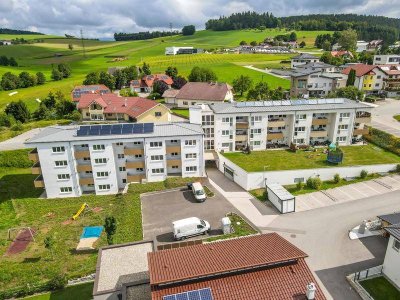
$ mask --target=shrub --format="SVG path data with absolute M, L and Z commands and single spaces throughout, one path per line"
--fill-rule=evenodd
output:
M 395 170 L 397 173 L 400 173 L 400 164 L 397 164 Z
M 23 129 L 23 124 L 22 126 L 21 122 L 17 121 L 15 125 L 13 125 L 10 129 L 13 131 L 22 131 Z
M 65 274 L 57 274 L 50 280 L 48 284 L 48 288 L 51 290 L 55 290 L 62 289 L 66 286 L 67 282 L 67 278 L 66 278 Z
M 339 174 L 335 174 L 334 177 L 334 179 L 333 179 L 335 183 L 339 183 L 341 178 L 340 179 L 340 175 Z
M 303 183 L 300 181 L 298 181 L 296 185 L 297 190 L 302 190 L 303 188 Z
M 369 133 L 363 137 L 368 141 L 386 150 L 394 153 L 398 155 L 400 155 L 400 138 L 394 136 L 390 134 L 380 130 L 374 128 L 370 128 Z
M 320 178 L 318 177 L 309 177 L 306 182 L 307 187 L 311 189 L 319 190 L 321 188 L 322 184 L 322 182 Z
M 368 176 L 368 172 L 366 170 L 362 170 L 360 174 L 360 177 L 364 179 L 365 178 Z

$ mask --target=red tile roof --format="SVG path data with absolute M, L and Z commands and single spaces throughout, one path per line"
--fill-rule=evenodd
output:
M 350 55 L 348 56 L 353 57 L 353 54 L 349 51 L 344 50 L 341 50 L 337 51 L 331 51 L 331 55 L 335 57 L 339 57 L 345 55 Z
M 343 74 L 344 74 L 348 75 L 350 72 L 350 70 L 354 69 L 356 72 L 356 76 L 358 77 L 363 76 L 367 74 L 371 74 L 371 75 L 375 74 L 372 70 L 377 66 L 373 65 L 357 64 L 356 64 L 357 65 L 352 65 L 347 68 L 343 70 Z
M 204 276 L 209 276 L 226 272 L 241 270 L 255 267 L 271 265 L 281 262 L 295 260 L 306 257 L 305 253 L 275 233 L 272 233 L 207 244 L 198 245 L 169 250 L 148 253 L 150 280 L 151 285 L 175 282 L 179 282 L 183 280 L 192 279 Z
M 211 288 L 212 294 L 214 300 L 265 300 L 269 299 L 280 300 L 306 300 L 305 294 L 307 285 L 312 282 L 316 284 L 316 289 L 315 300 L 326 300 L 319 286 L 315 282 L 315 278 L 302 257 L 298 261 L 291 264 L 249 271 L 245 273 L 230 274 L 226 276 L 221 276 L 180 285 L 166 286 L 157 286 L 152 288 L 152 300 L 162 300 L 163 296 L 204 288 Z M 236 256 L 233 248 L 229 258 L 237 262 Z M 253 244 L 252 247 L 257 248 L 264 245 Z M 273 249 L 278 252 L 281 249 Z
M 386 74 L 389 75 L 400 75 L 400 65 L 378 65 L 378 68 Z
M 141 87 L 152 87 L 155 81 L 156 81 L 160 80 L 165 82 L 169 86 L 173 84 L 173 79 L 167 75 L 165 74 L 153 74 L 149 75 L 143 76 L 141 80 L 132 80 L 130 84 L 131 84 L 131 86 L 136 88 Z
M 220 101 L 224 101 L 228 92 L 232 89 L 228 84 L 224 83 L 217 83 L 195 82 L 188 82 L 182 87 L 176 97 L 176 99 L 189 100 L 197 100 Z
M 98 84 L 96 85 L 87 85 L 75 86 L 71 94 L 74 102 L 78 102 L 81 96 L 85 94 L 100 94 L 111 93 L 110 89 L 106 86 L 102 84 Z
M 118 95 L 110 93 L 111 94 L 96 95 L 98 94 L 88 94 L 82 95 L 77 107 L 79 109 L 85 108 L 89 107 L 92 103 L 96 103 L 104 108 L 104 113 L 119 113 L 126 114 L 134 118 L 139 116 L 147 111 L 160 104 L 154 101 L 145 98 L 135 97 L 119 97 Z

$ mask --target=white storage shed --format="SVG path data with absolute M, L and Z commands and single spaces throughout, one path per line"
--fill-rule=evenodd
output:
M 286 213 L 295 212 L 295 196 L 288 192 L 285 188 L 280 185 L 276 183 L 271 183 L 266 186 L 267 191 L 268 199 L 281 213 Z

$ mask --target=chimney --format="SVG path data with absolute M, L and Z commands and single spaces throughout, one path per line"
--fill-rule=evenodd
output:
M 314 283 L 311 283 L 307 285 L 306 290 L 306 296 L 307 300 L 314 300 L 315 298 L 315 296 L 316 288 Z
M 127 107 L 127 98 L 125 98 L 124 101 L 124 106 Z

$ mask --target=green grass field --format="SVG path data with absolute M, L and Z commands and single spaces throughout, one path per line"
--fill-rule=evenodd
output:
M 360 283 L 375 300 L 396 300 L 400 299 L 400 291 L 393 286 L 386 278 L 382 277 L 378 277 L 374 278 L 361 281 L 360 282 Z
M 289 80 L 281 79 L 256 71 L 243 68 L 242 65 L 259 64 L 279 64 L 280 61 L 289 59 L 291 55 L 259 54 L 210 54 L 167 56 L 163 55 L 166 46 L 192 46 L 207 49 L 219 47 L 235 47 L 243 40 L 249 42 L 255 40 L 259 42 L 268 37 L 286 33 L 284 30 L 273 30 L 262 31 L 256 30 L 226 31 L 222 32 L 205 31 L 198 31 L 194 36 L 177 36 L 138 41 L 111 42 L 97 41 L 85 41 L 86 57 L 83 56 L 80 40 L 49 36 L 39 36 L 45 39 L 44 43 L 21 45 L 16 45 L 0 47 L 0 55 L 13 56 L 18 60 L 19 67 L 0 67 L 0 76 L 7 72 L 19 73 L 23 71 L 34 73 L 41 71 L 46 75 L 48 81 L 45 85 L 17 90 L 18 94 L 9 97 L 10 91 L 0 91 L 0 109 L 4 108 L 10 101 L 21 99 L 27 103 L 28 107 L 32 110 L 36 109 L 39 104 L 36 99 L 42 99 L 51 91 L 61 90 L 68 96 L 75 85 L 81 84 L 86 74 L 92 71 L 105 70 L 109 67 L 115 66 L 140 65 L 145 61 L 150 64 L 152 72 L 164 72 L 168 66 L 176 66 L 182 75 L 187 76 L 194 65 L 212 68 L 218 76 L 218 81 L 231 83 L 234 78 L 242 74 L 250 76 L 255 84 L 263 79 L 268 82 L 272 88 L 280 86 L 289 88 Z M 50 81 L 52 65 L 64 62 L 69 63 L 72 69 L 72 77 L 56 82 Z M 296 32 L 300 41 L 304 39 L 309 46 L 313 45 L 316 35 L 323 33 L 322 31 L 310 31 L 304 32 Z M 118 62 L 111 61 L 116 57 L 125 57 L 126 61 Z M 74 44 L 74 50 L 68 50 L 68 44 Z M 27 38 L 38 38 L 38 36 L 28 36 Z M 8 39 L 13 37 L 7 36 Z
M 322 153 L 322 148 L 315 152 L 298 151 L 295 153 L 287 150 L 265 151 L 253 151 L 250 155 L 239 152 L 225 153 L 223 155 L 234 163 L 248 172 L 259 172 L 264 171 L 264 166 L 266 171 L 306 169 L 332 167 L 337 165 L 326 162 L 326 154 Z M 392 153 L 371 144 L 360 146 L 349 146 L 341 147 L 344 153 L 344 161 L 338 166 L 349 166 L 364 165 L 383 164 L 400 163 L 400 157 Z
M 70 299 L 88 300 L 93 299 L 92 292 L 93 294 L 93 287 L 94 283 L 92 281 L 88 283 L 80 284 L 78 285 L 70 286 L 62 290 L 46 293 L 41 294 L 24 298 L 28 300 L 72 300 Z

